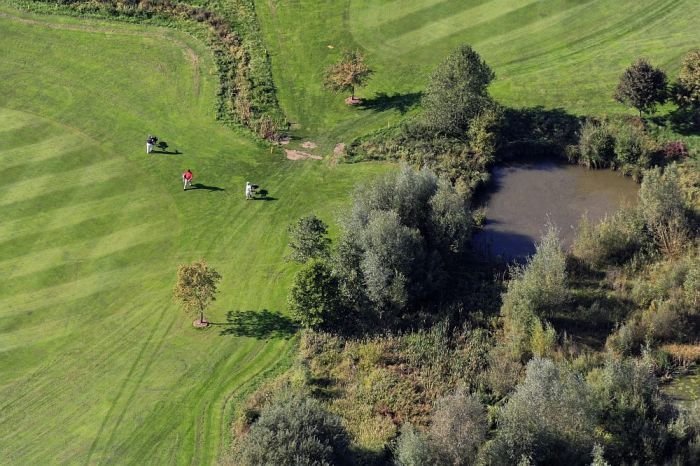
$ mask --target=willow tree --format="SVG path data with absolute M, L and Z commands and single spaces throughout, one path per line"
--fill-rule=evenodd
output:
M 355 88 L 364 86 L 373 72 L 366 64 L 363 56 L 360 52 L 356 51 L 346 51 L 339 62 L 327 68 L 324 83 L 327 89 L 337 92 L 351 92 L 351 101 L 355 102 Z
M 186 312 L 195 312 L 199 314 L 199 318 L 198 323 L 205 324 L 204 312 L 211 302 L 215 300 L 215 296 L 217 292 L 217 285 L 221 278 L 220 274 L 208 265 L 204 259 L 192 263 L 178 266 L 177 281 L 173 291 L 176 300 Z

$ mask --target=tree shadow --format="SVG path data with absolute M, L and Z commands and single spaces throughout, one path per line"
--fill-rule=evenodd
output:
M 169 151 L 167 149 L 169 146 L 167 142 L 165 141 L 161 141 L 157 143 L 157 146 L 158 150 L 152 150 L 151 153 L 167 154 L 174 155 L 178 155 L 182 154 L 179 150 Z
M 259 311 L 251 310 L 240 310 L 227 312 L 227 322 L 223 323 L 215 323 L 212 325 L 220 325 L 225 327 L 220 331 L 220 335 L 229 335 L 251 337 L 262 339 L 273 338 L 289 338 L 295 334 L 298 329 L 297 324 L 287 317 L 279 313 L 264 309 Z
M 194 190 L 206 190 L 211 192 L 218 191 L 225 191 L 225 189 L 223 188 L 212 186 L 205 185 L 201 183 L 196 183 L 191 185 L 191 189 Z
M 419 103 L 422 96 L 422 92 L 417 92 L 402 94 L 389 94 L 382 92 L 378 92 L 372 99 L 362 99 L 362 100 L 358 107 L 366 110 L 381 111 L 396 109 L 402 114 L 404 114 Z
M 581 126 L 582 118 L 568 113 L 564 108 L 547 109 L 541 106 L 524 108 L 509 108 L 505 110 L 503 128 L 501 133 L 505 135 L 505 140 L 499 152 L 499 158 L 518 158 L 524 156 L 541 156 L 546 155 L 563 156 L 566 145 L 575 144 L 578 140 L 578 132 Z
M 700 109 L 686 108 L 678 108 L 668 115 L 667 120 L 670 124 L 673 131 L 685 136 L 696 135 L 700 134 Z

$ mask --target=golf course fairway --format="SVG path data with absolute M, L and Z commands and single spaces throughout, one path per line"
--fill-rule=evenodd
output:
M 5 181 L 0 194 L 0 415 L 0 464 L 215 464 L 228 434 L 226 411 L 265 376 L 285 368 L 296 350 L 294 328 L 284 314 L 287 288 L 295 267 L 284 261 L 288 224 L 311 211 L 333 224 L 338 210 L 347 200 L 355 182 L 383 169 L 381 165 L 340 165 L 332 169 L 323 161 L 291 161 L 214 120 L 216 76 L 210 55 L 201 43 L 170 30 L 50 17 L 23 16 L 8 10 L 0 17 L 0 48 L 4 53 L 0 70 L 0 159 Z M 217 324 L 203 331 L 192 328 L 193 316 L 184 314 L 171 299 L 178 265 L 203 257 L 223 275 L 219 296 L 206 315 Z M 244 201 L 245 180 L 253 181 L 269 191 L 270 200 Z M 145 154 L 145 137 L 152 132 L 168 143 L 167 153 Z M 180 174 L 189 167 L 202 188 L 183 192 Z
M 386 163 L 333 164 L 330 159 L 292 161 L 242 129 L 232 129 L 215 120 L 218 77 L 211 53 L 201 41 L 170 28 L 17 12 L 0 3 L 0 207 L 0 465 L 97 464 L 216 464 L 229 444 L 231 412 L 259 383 L 290 366 L 297 348 L 296 328 L 285 314 L 287 292 L 297 266 L 285 261 L 288 224 L 314 212 L 337 234 L 337 214 L 348 205 L 354 185 L 392 168 Z M 278 99 L 294 130 L 293 149 L 309 139 L 317 146 L 312 154 L 329 156 L 337 144 L 390 125 L 415 112 L 431 71 L 457 44 L 470 43 L 498 75 L 489 92 L 505 106 L 559 108 L 576 115 L 635 114 L 611 98 L 620 73 L 641 55 L 675 78 L 682 56 L 700 43 L 698 0 L 336 0 L 253 0 L 269 57 Z M 222 275 L 218 297 L 205 314 L 214 325 L 199 331 L 171 298 L 178 265 L 203 258 Z M 323 87 L 323 72 L 346 48 L 360 48 L 374 72 L 368 86 L 357 91 L 365 103 L 351 108 Z M 267 200 L 244 200 L 245 181 L 256 183 L 269 192 Z M 150 133 L 168 145 L 147 156 L 144 143 Z M 180 175 L 191 168 L 196 189 L 183 193 Z M 227 1 L 206 4 L 226 9 Z

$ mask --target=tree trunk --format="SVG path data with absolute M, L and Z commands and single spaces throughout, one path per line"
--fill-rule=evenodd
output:
M 203 323 L 204 322 L 203 317 L 203 310 L 200 309 L 200 323 Z
M 355 85 L 351 86 L 351 100 L 353 101 L 355 100 L 354 91 L 354 86 Z

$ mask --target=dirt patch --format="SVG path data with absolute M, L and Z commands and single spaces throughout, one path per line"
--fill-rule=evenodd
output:
M 310 154 L 302 151 L 296 150 L 284 149 L 287 159 L 292 160 L 305 160 L 309 159 L 318 160 L 322 160 L 321 156 Z
M 196 319 L 196 320 L 193 321 L 192 324 L 194 328 L 201 329 L 209 327 L 210 323 L 208 322 L 209 321 Z
M 345 154 L 345 147 L 346 147 L 345 143 L 340 143 L 336 144 L 333 151 L 333 155 L 336 156 L 341 156 Z
M 311 141 L 307 141 L 300 145 L 304 148 L 309 149 L 313 149 L 317 147 L 317 144 Z
M 350 96 L 345 99 L 345 103 L 348 105 L 359 105 L 361 102 L 362 104 L 362 99 L 355 97 Z

